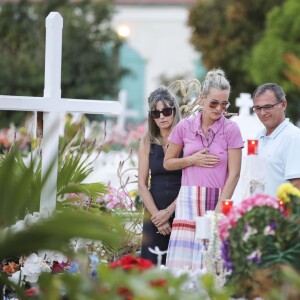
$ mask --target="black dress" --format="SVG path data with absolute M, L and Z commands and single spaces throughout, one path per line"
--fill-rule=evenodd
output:
M 149 190 L 152 196 L 156 206 L 160 210 L 167 208 L 177 197 L 181 186 L 181 170 L 172 171 L 168 171 L 163 167 L 164 153 L 161 145 L 151 144 L 150 146 L 149 163 L 149 167 L 151 175 L 150 186 Z M 143 231 L 141 257 L 150 260 L 155 264 L 157 264 L 157 255 L 150 252 L 148 247 L 154 249 L 156 245 L 162 251 L 167 250 L 169 241 L 170 235 L 164 235 L 157 233 L 157 227 L 152 223 L 150 218 L 151 216 L 147 209 L 145 208 L 144 212 Z M 165 265 L 166 255 L 163 255 L 161 263 Z M 174 213 L 168 221 L 172 224 L 174 217 Z

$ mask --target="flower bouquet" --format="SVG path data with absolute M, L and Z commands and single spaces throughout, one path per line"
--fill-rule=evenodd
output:
M 229 300 L 229 292 L 226 288 L 220 289 L 216 284 L 212 275 L 208 274 L 199 277 L 199 274 L 189 274 L 188 270 L 170 270 L 161 266 L 160 268 L 156 267 L 151 261 L 131 255 L 127 255 L 108 265 L 100 264 L 98 269 L 99 275 L 99 285 L 101 292 L 101 299 L 122 299 L 126 300 L 137 299 L 146 299 L 150 300 L 159 299 L 179 300 L 183 299 L 187 300 L 212 299 L 220 300 L 223 299 Z
M 220 224 L 220 235 L 222 242 L 222 255 L 225 267 L 230 273 L 227 284 L 234 286 L 237 296 L 244 296 L 250 299 L 261 295 L 265 292 L 264 287 L 265 284 L 259 274 L 269 268 L 273 270 L 268 273 L 268 277 L 273 287 L 280 282 L 281 278 L 280 271 L 275 271 L 279 265 L 291 265 L 300 270 L 300 248 L 299 225 L 294 223 L 291 219 L 286 217 L 284 208 L 277 199 L 269 197 L 265 195 L 257 195 L 246 199 L 232 209 L 228 215 Z M 271 288 L 267 284 L 265 288 Z
M 99 268 L 100 277 L 102 278 L 101 287 L 102 291 L 112 298 L 115 293 L 121 297 L 119 298 L 128 300 L 138 298 L 142 295 L 151 299 L 156 297 L 160 298 L 159 295 L 165 295 L 168 293 L 167 286 L 167 280 L 165 279 L 163 274 L 160 274 L 160 270 L 155 268 L 155 265 L 149 260 L 133 256 L 134 255 L 126 255 L 119 259 L 109 264 L 107 267 L 103 265 Z M 113 274 L 115 279 L 122 278 L 122 280 L 115 280 L 110 276 Z

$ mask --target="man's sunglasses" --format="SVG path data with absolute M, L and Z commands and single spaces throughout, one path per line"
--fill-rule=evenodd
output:
M 209 106 L 210 108 L 214 108 L 214 109 L 218 107 L 220 105 L 222 109 L 227 110 L 230 105 L 231 104 L 227 101 L 220 102 L 216 100 L 213 100 L 209 102 Z
M 170 107 L 168 107 L 161 110 L 162 111 L 157 110 L 149 111 L 150 115 L 153 119 L 157 119 L 160 118 L 160 114 L 162 113 L 165 117 L 171 116 L 174 108 L 174 106 Z

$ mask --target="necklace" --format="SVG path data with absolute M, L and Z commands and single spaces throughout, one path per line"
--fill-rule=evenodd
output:
M 215 133 L 211 130 L 209 128 L 207 132 L 205 136 L 203 133 L 198 134 L 200 135 L 200 136 L 203 147 L 206 148 L 206 154 L 210 153 L 209 152 L 209 148 L 213 141 L 215 137 Z

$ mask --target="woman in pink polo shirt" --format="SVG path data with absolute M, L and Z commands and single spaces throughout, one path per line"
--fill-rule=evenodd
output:
M 182 169 L 181 189 L 176 202 L 176 210 L 169 245 L 166 265 L 171 268 L 182 268 L 186 267 L 195 270 L 203 267 L 201 262 L 200 243 L 195 237 L 195 217 L 204 215 L 207 210 L 215 210 L 221 212 L 222 199 L 231 199 L 240 175 L 241 159 L 243 144 L 241 133 L 236 123 L 223 116 L 229 106 L 230 85 L 221 69 L 209 71 L 201 88 L 200 99 L 204 109 L 195 116 L 181 120 L 175 127 L 169 137 L 169 146 L 164 159 L 164 167 L 168 170 Z M 183 158 L 178 157 L 183 149 Z

